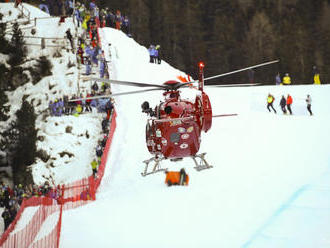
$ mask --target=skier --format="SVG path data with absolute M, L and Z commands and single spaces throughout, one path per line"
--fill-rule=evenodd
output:
M 287 113 L 286 108 L 286 100 L 283 94 L 280 102 L 280 105 L 283 112 L 283 114 L 286 114 Z
M 276 115 L 276 113 L 277 113 L 273 106 L 273 103 L 275 99 L 271 94 L 268 94 L 267 101 L 267 108 L 269 111 L 270 112 L 271 112 L 270 107 L 272 108 Z
M 312 100 L 310 96 L 311 95 L 307 95 L 306 101 L 307 105 L 307 109 L 311 116 L 313 115 L 312 111 L 311 110 L 311 104 Z
M 287 98 L 287 103 L 286 101 L 288 112 L 289 110 L 290 115 L 292 115 L 291 104 L 293 103 L 293 99 L 292 98 L 288 93 Z

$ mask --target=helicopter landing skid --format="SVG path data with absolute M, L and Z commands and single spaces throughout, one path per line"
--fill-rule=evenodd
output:
M 197 154 L 194 156 L 192 156 L 192 158 L 194 161 L 196 166 L 193 168 L 196 169 L 198 171 L 200 171 L 206 169 L 212 168 L 213 166 L 208 164 L 208 163 L 205 158 L 206 153 L 201 153 L 203 154 Z M 199 163 L 197 162 L 196 158 L 199 158 Z
M 157 158 L 153 157 L 153 158 L 143 161 L 146 165 L 144 171 L 140 174 L 145 177 L 145 176 L 159 172 L 164 171 L 164 172 L 168 170 L 166 169 L 168 168 L 164 169 L 160 167 L 160 162 L 165 158 Z M 152 171 L 148 172 L 148 167 L 150 162 L 151 162 L 153 161 L 155 162 L 153 167 Z

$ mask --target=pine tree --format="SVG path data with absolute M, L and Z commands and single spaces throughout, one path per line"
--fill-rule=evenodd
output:
M 22 64 L 26 56 L 26 53 L 25 44 L 22 32 L 20 29 L 18 24 L 14 22 L 13 27 L 13 33 L 10 44 L 9 51 L 9 56 L 8 64 L 9 64 L 13 67 Z
M 1 43 L 0 49 L 0 53 L 7 54 L 8 54 L 9 50 L 8 52 L 9 44 L 6 38 L 5 37 L 6 28 L 7 26 L 5 22 L 1 22 L 3 23 L 0 23 L 0 45 Z
M 36 116 L 34 111 L 34 107 L 28 102 L 24 100 L 20 109 L 16 112 L 17 120 L 14 122 L 12 124 L 8 135 L 12 142 L 10 146 L 9 153 L 9 163 L 12 167 L 14 184 L 22 183 L 27 185 L 33 182 L 32 176 L 30 171 L 28 170 L 28 166 L 34 163 L 36 155 L 36 149 L 37 131 L 35 128 L 35 124 Z

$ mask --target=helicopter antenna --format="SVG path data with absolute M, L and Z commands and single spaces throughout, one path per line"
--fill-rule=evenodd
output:
M 275 63 L 277 63 L 281 60 L 275 60 L 271 61 L 260 64 L 252 66 L 237 70 L 221 74 L 210 77 L 204 79 L 204 81 L 214 79 L 216 78 L 225 76 L 236 73 L 247 70 L 263 66 Z

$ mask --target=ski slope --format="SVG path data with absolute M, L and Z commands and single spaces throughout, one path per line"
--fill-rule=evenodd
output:
M 79 208 L 63 212 L 60 247 L 125 247 L 129 248 L 180 247 L 325 247 L 329 247 L 330 231 L 330 155 L 329 151 L 330 139 L 329 127 L 330 121 L 329 98 L 330 86 L 311 86 L 228 88 L 207 88 L 206 92 L 210 98 L 214 114 L 237 113 L 237 117 L 220 118 L 214 119 L 211 130 L 202 136 L 200 152 L 207 152 L 206 158 L 215 168 L 198 172 L 193 169 L 193 161 L 188 159 L 175 163 L 167 161 L 161 163 L 163 167 L 175 170 L 185 167 L 190 177 L 190 185 L 186 187 L 168 187 L 164 185 L 165 175 L 161 173 L 145 177 L 139 175 L 145 166 L 142 161 L 151 157 L 145 145 L 145 126 L 147 118 L 141 111 L 141 103 L 146 100 L 154 107 L 162 98 L 162 91 L 116 97 L 117 125 L 104 178 L 98 192 L 96 201 Z M 121 31 L 105 28 L 100 31 L 105 53 L 109 61 L 111 53 L 110 77 L 114 79 L 159 84 L 183 74 L 163 61 L 161 65 L 150 64 L 147 49 L 126 36 Z M 293 96 L 293 116 L 281 115 L 279 105 L 280 95 L 289 93 Z M 276 98 L 274 106 L 278 111 L 277 115 L 266 110 L 266 97 L 270 91 Z M 308 116 L 304 100 L 307 94 L 311 94 L 314 116 Z M 133 87 L 113 85 L 112 92 L 118 92 L 137 90 Z M 181 93 L 183 97 L 190 97 L 194 93 L 192 89 L 188 89 Z M 292 223 L 288 218 L 288 210 L 296 217 Z M 305 246 L 301 244 L 319 244 L 316 246 Z M 323 209 L 321 219 L 319 209 Z M 300 205 L 293 205 L 298 200 Z M 316 189 L 314 193 L 308 189 Z M 300 230 L 299 236 L 295 231 Z

